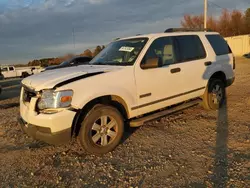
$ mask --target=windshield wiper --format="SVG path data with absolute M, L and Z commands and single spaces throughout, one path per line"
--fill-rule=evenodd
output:
M 95 62 L 90 65 L 105 65 L 105 63 L 103 62 Z
M 123 66 L 127 66 L 132 65 L 132 63 L 126 62 L 120 62 L 122 63 L 118 62 L 120 63 L 110 63 L 109 65 Z

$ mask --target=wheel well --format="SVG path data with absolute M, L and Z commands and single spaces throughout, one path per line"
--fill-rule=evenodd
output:
M 110 95 L 108 96 L 103 96 L 92 100 L 85 105 L 82 109 L 78 111 L 75 117 L 72 125 L 71 134 L 73 136 L 77 136 L 79 133 L 81 127 L 81 123 L 89 111 L 97 104 L 110 105 L 116 108 L 122 115 L 125 121 L 126 120 L 127 120 L 129 116 L 128 113 L 128 109 L 126 104 L 123 99 L 117 96 Z
M 213 79 L 219 79 L 223 81 L 225 85 L 226 83 L 226 76 L 224 72 L 220 71 L 215 73 L 211 76 L 210 80 Z
M 29 76 L 29 73 L 27 72 L 22 72 L 22 75 L 20 76 L 26 77 L 24 76 Z

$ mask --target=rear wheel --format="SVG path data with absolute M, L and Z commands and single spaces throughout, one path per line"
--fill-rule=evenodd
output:
M 26 72 L 23 72 L 21 76 L 21 78 L 25 78 L 29 76 L 30 75 Z
M 120 112 L 115 108 L 111 106 L 97 105 L 93 107 L 85 117 L 81 124 L 81 128 L 79 134 L 78 139 L 82 147 L 89 153 L 99 155 L 107 153 L 115 149 L 115 148 L 120 142 L 123 135 L 124 129 L 124 123 L 123 118 Z
M 216 110 L 220 108 L 225 101 L 225 84 L 222 80 L 218 79 L 211 79 L 207 87 L 203 97 L 203 106 L 205 109 Z

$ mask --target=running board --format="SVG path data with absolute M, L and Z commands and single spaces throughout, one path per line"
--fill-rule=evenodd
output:
M 185 103 L 168 109 L 161 111 L 148 115 L 142 117 L 134 120 L 130 121 L 130 127 L 138 127 L 149 121 L 155 120 L 156 119 L 161 118 L 167 115 L 177 112 L 181 110 L 183 110 L 196 105 L 201 104 L 199 103 L 203 100 L 199 99 L 196 99 Z

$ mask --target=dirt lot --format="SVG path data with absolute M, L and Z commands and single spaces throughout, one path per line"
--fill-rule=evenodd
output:
M 137 129 L 132 129 L 127 132 L 124 140 L 115 151 L 102 157 L 86 155 L 75 142 L 64 146 L 56 147 L 34 141 L 26 136 L 20 131 L 16 118 L 19 112 L 18 105 L 18 98 L 14 98 L 0 101 L 0 187 L 71 187 L 170 187 L 250 187 L 250 60 L 237 60 L 237 80 L 227 91 L 227 105 L 217 112 L 207 111 L 198 106 L 147 124 Z

